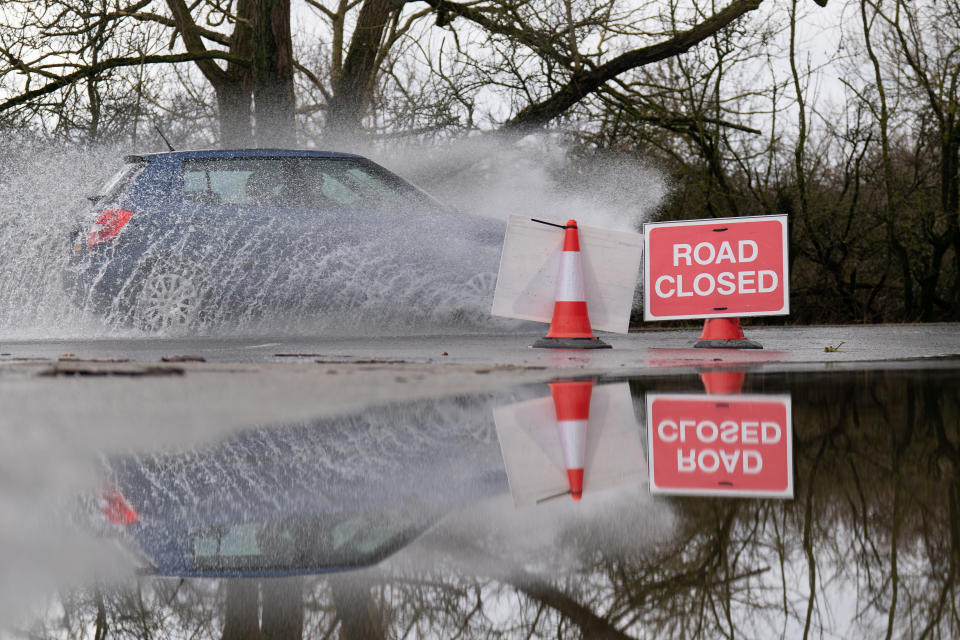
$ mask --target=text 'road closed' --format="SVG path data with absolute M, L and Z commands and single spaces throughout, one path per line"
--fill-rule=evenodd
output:
M 657 223 L 645 225 L 645 237 L 647 262 L 645 272 L 645 316 L 647 320 L 659 320 L 687 318 L 784 314 L 788 313 L 788 298 L 786 236 L 786 216 L 761 216 L 761 217 L 672 223 Z
M 651 491 L 662 493 L 701 494 L 707 495 L 730 494 L 792 496 L 792 473 L 789 398 L 780 396 L 695 396 L 651 394 L 648 398 L 648 424 L 650 449 Z

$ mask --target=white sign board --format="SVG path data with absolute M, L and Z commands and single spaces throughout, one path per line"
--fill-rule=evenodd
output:
M 512 215 L 508 222 L 492 309 L 492 315 L 549 323 L 552 319 L 556 286 L 564 237 L 564 230 L 532 221 L 529 217 Z M 643 252 L 643 238 L 641 234 L 579 226 L 581 257 L 589 317 L 592 329 L 617 333 L 627 333 Z
M 570 491 L 553 397 L 546 397 L 495 408 L 493 412 L 512 497 L 516 506 L 529 506 Z M 636 421 L 628 383 L 594 385 L 591 396 L 589 419 L 587 428 L 583 488 L 584 495 L 615 487 L 642 484 L 648 481 L 648 475 L 641 430 Z

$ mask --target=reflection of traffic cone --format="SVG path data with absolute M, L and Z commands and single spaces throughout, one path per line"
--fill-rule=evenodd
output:
M 557 416 L 557 423 L 566 465 L 571 497 L 578 502 L 582 496 L 590 402 L 593 384 L 591 381 L 549 383 Z
M 592 332 L 588 315 L 582 268 L 577 224 L 576 220 L 568 220 L 565 226 L 565 235 L 560 268 L 555 295 L 555 305 L 550 328 L 546 336 L 536 341 L 532 346 L 536 348 L 569 348 L 586 349 L 609 348 L 611 346 L 596 338 Z
M 712 371 L 708 372 L 701 372 L 700 377 L 707 394 L 717 394 L 724 395 L 737 394 L 741 393 L 746 372 L 742 371 Z
M 747 349 L 762 349 L 762 345 L 746 338 L 741 328 L 739 318 L 710 318 L 705 320 L 703 332 L 694 346 L 698 348 L 724 348 Z

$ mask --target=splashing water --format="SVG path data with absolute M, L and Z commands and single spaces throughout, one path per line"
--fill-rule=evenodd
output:
M 489 316 L 499 258 L 499 247 L 473 243 L 463 219 L 452 217 L 449 228 L 377 233 L 360 242 L 295 246 L 293 268 L 277 266 L 264 280 L 251 282 L 246 265 L 264 260 L 261 248 L 268 238 L 247 238 L 226 252 L 225 245 L 211 246 L 206 261 L 231 277 L 205 281 L 200 322 L 188 326 L 190 334 L 398 334 L 497 330 L 518 325 Z M 80 225 L 88 229 L 95 213 L 84 197 L 92 195 L 122 164 L 128 150 L 110 146 L 82 149 L 33 145 L 0 151 L 0 292 L 0 335 L 9 338 L 135 336 L 143 333 L 131 319 L 130 303 L 121 296 L 107 303 L 68 295 L 62 282 L 71 254 L 71 233 Z M 575 216 L 582 224 L 632 230 L 658 206 L 667 189 L 659 174 L 632 161 L 612 160 L 573 162 L 558 141 L 546 136 L 526 138 L 518 144 L 492 138 L 472 138 L 440 146 L 368 149 L 365 153 L 390 168 L 401 167 L 401 174 L 465 214 L 503 220 L 512 212 L 559 220 Z M 304 283 L 316 274 L 323 274 L 322 292 Z M 133 293 L 143 272 L 134 272 L 124 291 Z M 184 227 L 177 225 L 163 233 L 180 233 Z
M 92 318 L 70 304 L 59 279 L 69 256 L 69 231 L 83 205 L 83 196 L 90 194 L 122 161 L 121 156 L 109 148 L 94 152 L 69 148 L 61 149 L 28 147 L 15 150 L 4 150 L 0 175 L 0 274 L 0 330 L 8 337 L 38 337 L 96 331 Z
M 463 212 L 504 221 L 513 213 L 562 222 L 573 217 L 582 225 L 625 231 L 637 231 L 661 205 L 670 190 L 663 173 L 631 156 L 602 154 L 586 158 L 577 158 L 559 135 L 530 135 L 514 143 L 496 136 L 484 136 L 462 139 L 451 144 L 369 150 L 368 154 L 386 166 L 403 168 L 397 172 Z

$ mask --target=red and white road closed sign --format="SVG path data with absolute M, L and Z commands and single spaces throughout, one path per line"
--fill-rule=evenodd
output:
M 788 315 L 789 311 L 787 215 L 778 215 L 644 224 L 644 236 L 646 263 L 644 273 L 644 314 L 647 321 L 694 318 Z
M 647 394 L 650 485 L 651 493 L 689 495 L 793 498 L 793 488 L 791 403 L 789 396 Z

